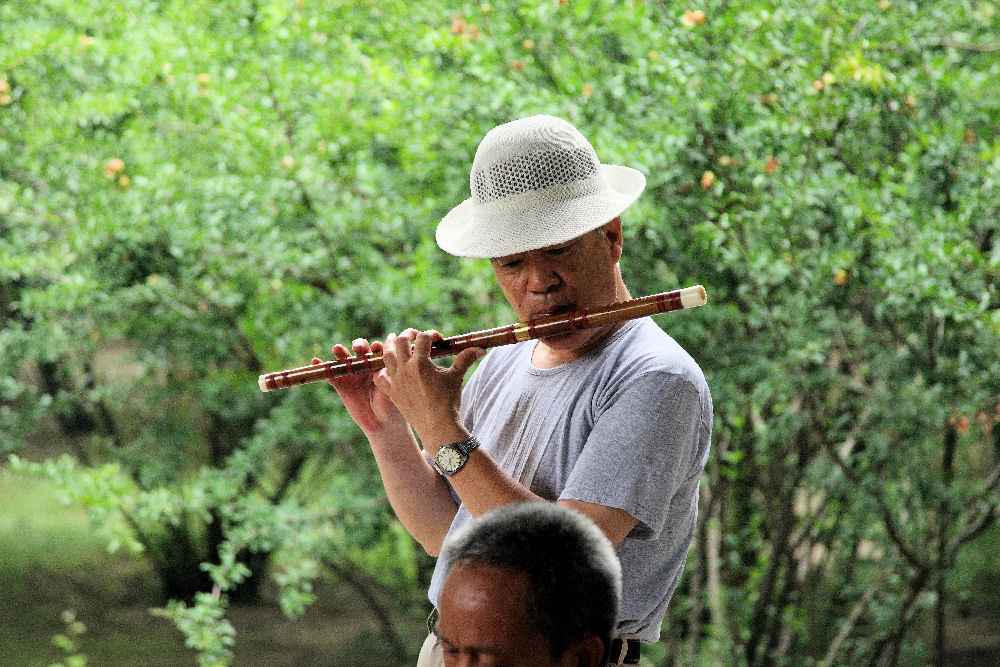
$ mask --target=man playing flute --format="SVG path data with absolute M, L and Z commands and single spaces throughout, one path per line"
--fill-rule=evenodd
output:
M 612 664 L 637 664 L 640 641 L 657 642 L 668 602 L 680 578 L 696 523 L 699 481 L 709 452 L 713 403 L 703 373 L 690 355 L 648 317 L 492 349 L 465 349 L 445 368 L 430 359 L 430 346 L 440 333 L 408 329 L 374 344 L 362 339 L 332 348 L 336 358 L 381 351 L 386 368 L 378 373 L 343 377 L 331 382 L 371 444 L 390 503 L 405 528 L 431 554 L 439 557 L 428 594 L 437 605 L 449 556 L 440 550 L 447 536 L 477 516 L 507 503 L 543 500 L 561 503 L 588 516 L 615 545 L 624 575 Z M 637 169 L 601 163 L 589 142 L 568 122 L 549 116 L 534 116 L 498 126 L 485 135 L 474 157 L 470 181 L 472 196 L 451 210 L 437 226 L 438 246 L 453 255 L 490 259 L 500 288 L 521 321 L 630 299 L 619 268 L 623 245 L 621 216 L 645 188 L 645 178 Z M 418 666 L 449 664 L 433 632 L 423 646 Z M 484 360 L 462 388 L 467 370 L 484 355 Z

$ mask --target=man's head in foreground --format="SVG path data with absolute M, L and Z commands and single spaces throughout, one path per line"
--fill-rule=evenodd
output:
M 583 515 L 553 503 L 513 503 L 483 515 L 453 536 L 445 546 L 451 564 L 441 595 L 438 628 L 446 666 L 483 665 L 581 666 L 594 667 L 603 664 L 617 617 L 621 584 L 621 569 L 613 548 L 602 532 Z

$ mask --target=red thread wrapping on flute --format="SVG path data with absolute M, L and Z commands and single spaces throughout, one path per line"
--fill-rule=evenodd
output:
M 282 374 L 283 379 L 286 387 L 290 387 L 292 385 L 291 384 L 288 379 L 288 371 L 283 371 Z
M 659 312 L 666 312 L 667 308 L 664 294 L 661 293 L 656 295 L 656 300 L 657 308 Z
M 515 333 L 515 324 L 510 324 L 507 328 L 507 335 L 509 343 L 516 343 L 517 341 Z
M 676 290 L 669 293 L 670 301 L 673 310 L 681 309 L 683 307 L 679 290 Z
M 529 337 L 534 339 L 538 337 L 535 331 L 535 319 L 531 319 L 528 323 L 529 331 Z
M 278 388 L 275 381 L 275 374 L 271 373 L 266 376 L 265 381 L 267 387 L 271 390 L 275 390 Z
M 352 369 L 352 362 L 350 358 L 346 358 L 345 361 L 346 366 L 345 370 L 348 375 L 354 374 L 354 371 Z
M 332 369 L 333 365 L 333 361 L 328 361 L 325 365 L 325 369 L 328 379 L 331 380 L 336 379 Z
M 366 352 L 363 357 L 364 366 L 367 372 L 372 372 L 370 361 L 370 353 Z
M 469 333 L 465 335 L 465 339 L 466 347 L 472 347 L 474 346 L 474 342 L 472 337 L 472 333 Z
M 586 329 L 590 326 L 587 319 L 587 311 L 585 310 L 580 311 L 580 316 L 582 324 L 581 328 Z
M 576 326 L 575 318 L 577 315 L 577 311 L 571 311 L 569 315 L 568 322 L 570 330 L 572 331 L 577 329 L 577 324 Z

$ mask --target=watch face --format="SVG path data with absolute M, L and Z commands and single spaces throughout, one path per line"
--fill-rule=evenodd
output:
M 453 472 L 461 466 L 466 457 L 452 447 L 446 446 L 438 451 L 435 460 L 442 469 L 448 472 Z

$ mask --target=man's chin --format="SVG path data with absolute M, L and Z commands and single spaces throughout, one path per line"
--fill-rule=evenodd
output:
M 541 339 L 547 346 L 553 349 L 563 351 L 569 351 L 584 347 L 590 342 L 593 337 L 593 332 L 583 331 L 572 331 L 546 337 Z

